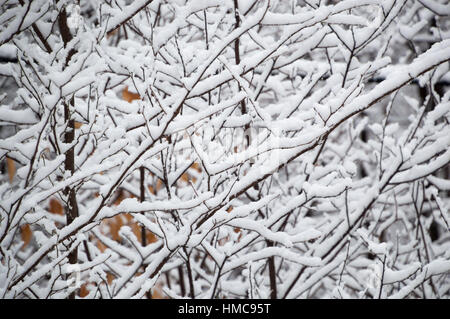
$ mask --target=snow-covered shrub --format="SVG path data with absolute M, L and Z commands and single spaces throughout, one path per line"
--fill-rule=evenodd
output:
M 450 296 L 449 169 L 450 155 L 449 26 L 447 1 L 365 0 L 320 1 L 242 0 L 142 0 L 90 1 L 6 0 L 0 6 L 0 101 L 0 157 L 3 167 L 0 182 L 0 298 L 181 298 L 441 298 Z

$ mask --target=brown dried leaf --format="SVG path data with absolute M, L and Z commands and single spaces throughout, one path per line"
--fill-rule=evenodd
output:
M 15 163 L 11 158 L 7 157 L 6 159 L 7 165 L 8 174 L 10 183 L 12 183 L 16 170 Z
M 126 86 L 122 91 L 122 98 L 130 103 L 134 100 L 137 100 L 141 98 L 139 94 L 132 92 L 128 91 L 128 86 Z
M 23 247 L 26 247 L 30 242 L 33 234 L 31 228 L 29 224 L 25 224 L 21 226 L 21 236 L 22 240 L 24 243 Z
M 54 213 L 52 214 L 63 215 L 64 213 L 64 209 L 62 205 L 57 199 L 53 198 L 51 198 L 49 204 L 49 212 Z

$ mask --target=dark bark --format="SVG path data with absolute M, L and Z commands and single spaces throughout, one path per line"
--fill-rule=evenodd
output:
M 186 294 L 185 284 L 184 279 L 183 269 L 182 266 L 179 266 L 178 269 L 179 281 L 180 289 L 180 293 L 183 298 Z
M 276 272 L 274 256 L 272 256 L 268 258 L 269 273 L 270 286 L 271 292 L 270 298 L 273 299 L 277 299 L 277 293 L 276 276 Z M 267 241 L 267 246 L 272 248 L 275 244 L 271 241 Z
M 145 198 L 145 169 L 143 166 L 139 168 L 140 174 L 140 202 L 144 202 Z M 142 246 L 146 246 L 147 245 L 146 238 L 146 230 L 144 225 L 142 225 L 141 228 L 141 240 Z
M 76 217 L 78 217 L 78 208 L 75 189 L 71 186 L 67 186 L 63 192 L 66 197 L 65 209 L 67 225 L 71 224 Z M 67 124 L 64 136 L 64 143 L 69 144 L 73 143 L 75 136 L 75 121 L 71 116 L 71 110 L 74 106 L 74 95 L 69 102 L 64 104 L 64 119 Z M 65 47 L 73 39 L 67 24 L 67 16 L 65 8 L 63 6 L 58 18 L 58 25 Z M 75 158 L 74 147 L 72 147 L 66 152 L 64 165 L 66 171 L 70 171 L 71 175 L 73 175 L 75 171 Z M 75 264 L 78 262 L 78 247 L 76 247 L 68 254 L 69 264 Z M 66 61 L 66 67 L 75 51 L 71 50 L 68 55 Z M 69 299 L 75 299 L 76 294 L 76 290 L 69 295 Z
M 240 44 L 240 37 L 237 37 L 234 43 L 235 61 L 236 65 L 240 65 L 240 50 L 239 52 Z M 238 1 L 234 0 L 235 25 L 235 29 L 239 28 L 240 24 L 240 19 L 238 11 Z M 248 147 L 250 143 L 250 139 L 249 130 L 250 129 L 249 124 L 246 124 L 244 128 L 246 142 L 246 146 Z M 247 114 L 246 104 L 244 99 L 240 102 L 241 108 L 241 113 L 243 114 Z M 241 91 L 241 87 L 239 83 L 238 84 L 238 90 Z

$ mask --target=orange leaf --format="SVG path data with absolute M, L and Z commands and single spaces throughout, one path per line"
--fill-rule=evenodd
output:
M 51 200 L 50 198 L 49 208 L 49 212 L 54 213 L 52 214 L 63 215 L 64 210 L 62 205 L 57 199 L 53 198 Z
M 192 168 L 196 170 L 198 171 L 196 172 L 201 172 L 201 168 L 199 164 L 196 162 L 195 162 L 191 165 L 191 169 Z
M 152 299 L 166 299 L 166 298 L 162 293 L 162 288 L 160 283 L 159 283 L 153 288 L 152 295 Z
M 104 252 L 106 249 L 107 248 L 106 245 L 104 245 L 99 239 L 97 242 L 97 246 L 101 252 Z
M 122 98 L 130 103 L 134 100 L 136 100 L 140 99 L 140 95 L 139 94 L 128 91 L 128 86 L 126 86 L 122 91 Z
M 31 228 L 29 224 L 25 224 L 21 226 L 21 237 L 24 243 L 23 247 L 26 247 L 29 243 L 30 242 L 32 237 L 32 233 Z
M 187 173 L 183 173 L 181 177 L 181 180 L 187 182 L 188 182 L 188 174 Z
M 110 219 L 109 225 L 110 229 L 110 233 L 113 239 L 117 241 L 120 241 L 119 231 L 123 224 L 122 216 L 118 215 Z
M 113 274 L 109 273 L 107 273 L 107 280 L 108 284 L 111 284 L 113 280 L 115 277 Z
M 146 235 L 147 243 L 149 244 L 153 243 L 157 241 L 157 237 L 151 232 L 147 230 Z
M 123 214 L 123 216 L 124 216 L 127 223 L 127 224 L 131 222 L 133 220 L 133 216 L 131 214 L 127 213 Z
M 141 227 L 137 224 L 139 223 L 134 222 L 133 224 L 132 222 L 130 226 L 132 231 L 140 243 L 141 241 L 142 243 L 142 238 Z
M 9 179 L 10 183 L 12 183 L 15 173 L 16 169 L 15 167 L 15 163 L 11 158 L 7 157 L 6 159 L 7 163 L 7 167 Z
M 157 182 L 156 187 L 156 191 L 159 191 L 161 188 L 163 184 L 162 180 L 160 179 L 158 179 Z
M 87 296 L 89 294 L 89 290 L 87 288 L 87 284 L 83 284 L 80 288 L 79 292 L 79 296 L 83 298 Z

